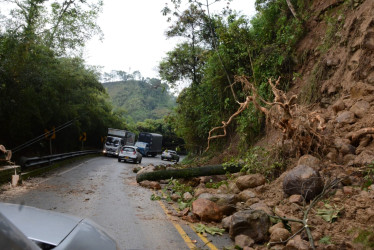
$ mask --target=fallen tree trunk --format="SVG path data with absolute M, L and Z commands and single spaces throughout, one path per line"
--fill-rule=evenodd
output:
M 206 166 L 193 168 L 179 169 L 166 170 L 162 170 L 151 172 L 141 173 L 136 176 L 136 180 L 138 183 L 145 180 L 154 181 L 167 179 L 174 178 L 187 178 L 203 176 L 218 175 L 222 175 L 228 173 L 234 173 L 238 172 L 242 169 L 241 165 L 224 166 L 220 165 L 214 165 L 210 166 Z

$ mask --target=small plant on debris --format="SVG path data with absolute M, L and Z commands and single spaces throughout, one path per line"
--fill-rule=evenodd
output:
M 220 186 L 224 185 L 228 186 L 228 182 L 225 180 L 217 182 L 213 182 L 213 181 L 211 178 L 210 181 L 205 184 L 205 187 L 208 188 L 218 189 Z
M 327 245 L 332 244 L 331 239 L 331 237 L 327 235 L 323 237 L 319 240 L 319 243 Z
M 374 184 L 374 161 L 366 167 L 363 172 L 365 182 L 363 186 L 363 188 L 367 188 L 373 184 Z
M 283 173 L 286 168 L 286 163 L 285 159 L 281 157 L 281 153 L 277 150 L 267 150 L 261 147 L 255 146 L 257 147 L 252 147 L 242 156 L 240 160 L 233 159 L 224 164 L 226 165 L 241 164 L 243 165 L 241 172 L 244 172 L 250 174 L 260 173 L 266 177 L 269 182 L 279 177 L 281 173 Z
M 374 228 L 370 229 L 372 230 L 362 230 L 360 229 L 357 236 L 354 240 L 354 243 L 356 243 L 360 244 L 364 246 L 363 249 L 374 249 Z

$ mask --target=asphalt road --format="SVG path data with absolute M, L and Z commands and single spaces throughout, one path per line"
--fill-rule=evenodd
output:
M 2 198 L 2 202 L 21 204 L 61 212 L 92 219 L 103 227 L 117 242 L 120 249 L 221 249 L 232 244 L 227 236 L 211 236 L 203 237 L 195 233 L 190 225 L 169 215 L 169 211 L 174 208 L 165 201 L 152 201 L 150 198 L 154 191 L 137 186 L 135 175 L 132 170 L 137 164 L 127 163 L 119 163 L 116 158 L 102 157 L 95 157 L 64 167 L 42 179 L 32 187 L 14 195 Z M 167 163 L 158 157 L 148 157 L 143 158 L 141 165 Z

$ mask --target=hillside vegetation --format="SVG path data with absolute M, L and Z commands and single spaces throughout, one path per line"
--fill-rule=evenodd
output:
M 128 123 L 143 121 L 147 119 L 161 119 L 170 113 L 171 113 L 175 105 L 175 98 L 172 94 L 168 92 L 168 86 L 164 84 L 161 84 L 161 81 L 157 79 L 150 79 L 146 80 L 130 80 L 114 82 L 105 82 L 103 85 L 110 97 L 112 103 L 118 112 L 121 112 Z

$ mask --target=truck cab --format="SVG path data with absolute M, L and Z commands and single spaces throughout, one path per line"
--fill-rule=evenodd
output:
M 108 136 L 105 143 L 103 151 L 104 155 L 108 155 L 117 156 L 119 152 L 119 149 L 120 147 L 125 145 L 125 143 L 124 139 L 117 137 L 112 136 Z

